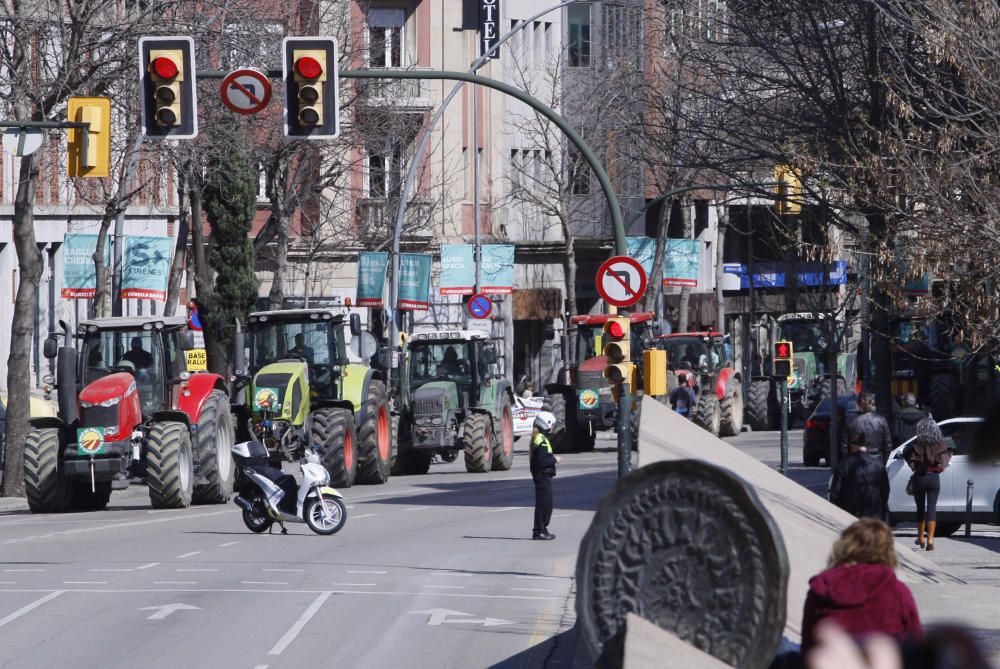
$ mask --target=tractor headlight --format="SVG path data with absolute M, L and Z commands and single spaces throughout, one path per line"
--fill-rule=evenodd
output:
M 431 424 L 435 426 L 438 426 L 443 425 L 443 420 L 441 416 L 434 416 L 431 420 Z

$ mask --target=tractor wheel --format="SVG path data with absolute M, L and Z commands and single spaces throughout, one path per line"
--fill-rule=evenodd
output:
M 492 420 L 490 416 L 485 414 L 473 413 L 464 420 L 462 439 L 466 470 L 471 473 L 484 473 L 491 470 L 493 458 L 493 437 L 491 424 Z
M 382 382 L 373 380 L 369 385 L 365 405 L 362 411 L 365 415 L 365 419 L 358 428 L 358 460 L 357 483 L 381 484 L 389 479 L 392 463 L 392 441 L 391 416 L 385 386 Z
M 211 392 L 203 407 L 197 424 L 195 449 L 198 454 L 200 468 L 194 489 L 193 500 L 194 504 L 216 504 L 228 502 L 233 490 L 234 476 L 234 463 L 231 450 L 234 443 L 233 419 L 229 409 L 228 397 L 223 391 L 216 389 Z
M 930 386 L 930 410 L 935 421 L 939 421 L 954 417 L 958 414 L 956 406 L 957 392 L 957 385 L 955 376 L 951 374 L 936 374 L 931 377 Z
M 317 409 L 311 413 L 311 437 L 314 442 L 318 442 L 324 450 L 322 457 L 324 465 L 331 477 L 331 485 L 340 488 L 350 487 L 354 483 L 358 467 L 358 460 L 356 450 L 356 433 L 352 411 L 344 408 L 332 407 Z
M 60 479 L 59 456 L 61 445 L 59 430 L 52 428 L 41 429 L 31 428 L 24 446 L 24 466 L 25 492 L 30 511 L 34 513 L 51 513 L 67 511 L 70 507 L 69 487 L 66 482 Z
M 511 469 L 513 463 L 514 451 L 513 417 L 509 398 L 505 397 L 501 402 L 499 416 L 499 436 L 494 447 L 492 469 L 500 471 L 506 471 Z
M 573 443 L 573 437 L 578 431 L 575 426 L 567 425 L 567 413 L 566 398 L 561 392 L 544 397 L 542 410 L 552 413 L 556 421 L 549 433 L 550 442 L 555 453 L 565 453 L 572 450 Z
M 742 388 L 738 379 L 731 378 L 726 387 L 726 394 L 720 402 L 720 436 L 736 436 L 740 434 L 742 427 L 744 414 Z
M 411 475 L 424 475 L 428 473 L 432 458 L 432 453 L 412 450 L 407 450 L 400 453 L 398 457 L 398 466 L 400 474 Z
M 150 429 L 146 444 L 146 480 L 152 505 L 156 508 L 184 508 L 190 506 L 192 500 L 194 475 L 191 436 L 188 428 L 184 423 L 172 421 L 155 422 Z
M 95 483 L 95 490 L 91 490 L 90 481 L 80 481 L 70 488 L 71 507 L 78 511 L 100 511 L 106 509 L 109 502 L 112 490 L 110 481 L 100 481 Z
M 775 406 L 770 400 L 771 381 L 766 380 L 756 380 L 751 382 L 748 394 L 748 403 L 746 407 L 746 418 L 754 432 L 770 430 L 776 421 L 774 413 Z
M 721 419 L 721 413 L 718 398 L 711 390 L 705 390 L 700 396 L 695 415 L 694 422 L 715 436 L 719 435 Z
M 400 433 L 399 434 L 400 418 L 399 414 L 391 414 L 391 425 L 392 435 L 390 457 L 390 472 L 392 476 L 397 473 L 398 464 Z

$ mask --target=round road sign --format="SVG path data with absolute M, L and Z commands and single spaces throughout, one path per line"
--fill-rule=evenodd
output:
M 489 318 L 492 312 L 493 306 L 492 301 L 485 295 L 481 293 L 477 293 L 470 298 L 467 304 L 468 313 L 474 318 L 481 319 Z
M 42 130 L 33 128 L 11 128 L 3 131 L 2 143 L 5 150 L 15 156 L 22 156 L 29 155 L 37 151 L 42 145 L 44 138 Z
M 221 94 L 223 103 L 232 111 L 246 115 L 256 113 L 264 109 L 270 100 L 272 92 L 270 81 L 265 74 L 257 70 L 249 68 L 242 68 L 229 73 L 223 80 L 221 86 Z
M 597 288 L 599 293 L 608 304 L 618 307 L 627 307 L 639 302 L 647 286 L 647 279 L 646 274 L 639 262 L 628 256 L 614 256 L 603 263 L 597 273 Z

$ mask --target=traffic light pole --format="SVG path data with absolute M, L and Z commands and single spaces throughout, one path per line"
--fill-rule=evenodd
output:
M 631 470 L 631 445 L 632 441 L 631 410 L 632 399 L 629 383 L 618 384 L 617 415 L 616 420 L 617 426 L 618 477 L 623 479 Z
M 783 475 L 787 475 L 788 461 L 788 391 L 786 378 L 781 378 L 778 383 L 780 408 L 780 471 Z

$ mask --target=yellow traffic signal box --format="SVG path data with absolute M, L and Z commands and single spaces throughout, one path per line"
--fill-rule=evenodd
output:
M 643 388 L 646 395 L 655 396 L 661 396 L 667 394 L 667 351 L 660 349 L 643 350 Z
M 67 173 L 68 177 L 91 177 L 95 178 L 108 177 L 110 173 L 111 99 L 104 97 L 71 97 L 68 101 L 67 120 L 71 122 L 89 124 L 88 128 L 68 128 Z

